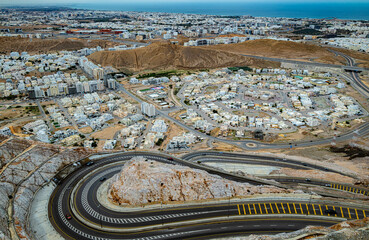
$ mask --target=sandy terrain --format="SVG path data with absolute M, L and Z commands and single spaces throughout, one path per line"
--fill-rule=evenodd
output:
M 245 151 L 241 149 L 232 145 L 227 144 L 223 143 L 215 142 L 213 144 L 213 149 L 211 150 L 218 151 L 222 151 L 239 152 L 243 152 Z
M 89 126 L 82 128 L 79 129 L 79 132 L 86 134 L 93 132 L 93 129 Z
M 99 139 L 113 139 L 116 132 L 119 131 L 125 127 L 121 125 L 117 125 L 115 126 L 106 128 L 100 131 L 96 132 L 92 134 L 91 133 L 91 137 Z
M 316 170 L 302 170 L 287 168 L 281 168 L 283 169 L 276 170 L 271 173 L 271 175 L 276 175 L 281 174 L 294 177 L 300 177 L 305 178 L 303 177 L 318 179 L 329 181 L 345 183 L 353 184 L 355 181 L 354 179 L 349 177 L 334 173 L 329 173 Z
M 92 47 L 100 46 L 104 48 L 116 45 L 120 45 L 118 43 L 101 40 L 90 40 L 90 41 L 78 39 L 62 39 L 58 40 L 52 39 L 53 40 L 45 39 L 47 40 L 39 39 L 33 39 L 13 37 L 0 37 L 0 53 L 7 54 L 14 51 L 21 52 L 25 51 L 29 53 L 50 52 L 54 52 L 64 50 L 78 50 L 87 47 L 91 48 Z
M 360 67 L 364 67 L 369 68 L 369 55 L 368 53 L 364 53 L 352 50 L 345 49 L 341 48 L 335 48 L 331 47 L 331 49 L 335 50 L 335 51 L 343 53 L 355 59 L 355 60 L 359 60 L 356 62 L 361 64 L 359 64 Z M 346 65 L 346 62 L 345 63 Z
M 159 149 L 162 150 L 166 150 L 166 147 L 167 145 L 173 137 L 181 135 L 185 132 L 183 128 L 180 127 L 176 124 L 170 123 L 168 128 L 167 135 L 166 139 L 164 140 Z M 168 124 L 168 122 L 165 123 Z
M 13 106 L 10 108 L 0 110 L 0 121 L 12 119 L 17 119 L 23 117 L 30 117 L 35 116 L 40 114 L 38 107 L 34 105 L 35 106 L 24 106 L 26 107 L 20 106 L 22 107 Z

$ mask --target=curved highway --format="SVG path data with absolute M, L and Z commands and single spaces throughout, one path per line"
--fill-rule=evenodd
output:
M 223 152 L 209 151 L 197 151 L 199 152 L 190 153 L 183 155 L 182 158 L 187 161 L 204 163 L 208 162 L 227 163 L 232 163 L 258 165 L 285 167 L 295 169 L 310 170 L 312 169 L 327 172 L 337 173 L 349 177 L 356 178 L 356 176 L 338 171 L 337 170 L 314 164 L 308 162 L 304 162 L 292 159 L 270 156 L 264 156 L 247 154 Z M 318 179 L 311 179 L 282 176 L 264 176 L 260 178 L 274 180 L 282 184 L 293 185 L 299 184 L 299 183 L 326 187 L 358 194 L 369 196 L 369 189 L 349 184 L 343 184 L 335 182 L 331 182 Z
M 138 152 L 130 152 L 104 158 L 89 166 L 85 165 L 70 174 L 55 188 L 49 203 L 49 217 L 56 230 L 64 237 L 68 239 L 169 239 L 204 238 L 211 236 L 216 236 L 258 233 L 271 233 L 291 231 L 303 228 L 304 226 L 311 225 L 329 226 L 345 219 L 360 219 L 369 214 L 368 209 L 354 208 L 341 205 L 336 203 L 332 204 L 326 203 L 299 201 L 242 201 L 235 203 L 230 201 L 216 204 L 206 203 L 184 207 L 170 208 L 125 213 L 113 211 L 102 206 L 99 202 L 97 196 L 97 190 L 102 183 L 101 177 L 108 178 L 119 172 L 123 164 L 132 157 L 140 155 L 146 158 L 166 163 L 177 164 L 187 164 L 182 159 L 168 158 L 168 155 Z M 227 177 L 233 180 L 247 180 L 240 178 L 232 179 L 232 174 Z M 195 166 L 192 162 L 188 166 Z M 218 172 L 219 176 L 225 173 Z M 212 169 L 213 173 L 218 171 Z M 70 214 L 71 219 L 67 220 Z M 333 215 L 330 211 L 335 211 Z

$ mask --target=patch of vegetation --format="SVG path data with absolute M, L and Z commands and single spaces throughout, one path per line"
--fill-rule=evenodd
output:
M 234 72 L 240 70 L 241 69 L 245 71 L 251 71 L 253 70 L 249 67 L 247 66 L 243 66 L 241 67 L 229 67 L 228 69 Z
M 2 98 L 2 99 L 9 100 L 13 100 L 17 98 L 17 96 L 13 95 L 9 95 L 11 96 L 3 97 Z
M 312 35 L 322 35 L 324 34 L 320 31 L 313 29 L 301 29 L 303 30 L 298 30 L 291 32 L 294 34 Z
M 347 155 L 344 157 L 349 157 L 350 160 L 360 157 L 365 157 L 369 156 L 369 151 L 357 147 L 353 147 L 349 145 L 345 145 L 344 147 L 330 147 L 329 151 L 336 153 L 344 153 Z
M 185 104 L 190 106 L 191 105 L 189 100 L 187 99 L 185 99 L 184 102 Z
M 177 95 L 180 89 L 181 88 L 175 88 L 174 91 L 174 95 Z
M 25 106 L 26 113 L 40 114 L 40 110 L 39 110 L 38 106 L 27 106 L 26 108 Z
M 167 77 L 169 78 L 173 76 L 180 76 L 184 73 L 182 73 L 176 70 L 169 70 L 165 71 L 153 72 L 151 73 L 141 74 L 137 77 L 138 79 L 154 77 L 158 78 L 159 77 Z
M 160 138 L 156 143 L 157 146 L 161 146 L 164 140 L 163 138 Z

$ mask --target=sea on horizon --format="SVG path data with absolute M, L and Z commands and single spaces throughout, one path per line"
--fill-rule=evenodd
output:
M 195 3 L 165 3 L 161 2 L 157 3 L 110 3 L 108 1 L 105 3 L 90 3 L 69 5 L 69 7 L 94 10 L 108 10 L 150 12 L 183 13 L 194 14 L 220 15 L 227 16 L 235 16 L 248 15 L 258 17 L 278 17 L 301 18 L 333 18 L 346 19 L 369 20 L 369 2 L 324 2 L 320 3 L 316 2 L 293 3 L 289 2 L 278 3 L 274 2 L 236 2 L 222 3 L 218 2 L 214 3 L 205 2 Z

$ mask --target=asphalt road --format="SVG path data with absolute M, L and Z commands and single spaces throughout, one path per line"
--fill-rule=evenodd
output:
M 183 128 L 193 133 L 206 139 L 210 139 L 219 142 L 230 144 L 246 150 L 271 149 L 291 148 L 296 147 L 307 147 L 325 144 L 329 144 L 333 142 L 338 142 L 350 140 L 355 137 L 365 136 L 365 135 L 369 134 L 369 123 L 365 123 L 356 129 L 345 133 L 335 137 L 309 141 L 296 141 L 288 143 L 275 143 L 277 144 L 264 143 L 260 141 L 254 140 L 232 140 L 214 137 L 203 133 L 194 129 L 178 120 L 171 117 L 165 112 L 157 110 L 157 114 L 178 125 Z M 119 85 L 119 89 L 140 103 L 142 102 L 142 100 L 127 90 L 121 85 Z
M 323 67 L 334 68 L 349 70 L 358 71 L 369 70 L 369 69 L 365 68 L 358 67 L 351 65 L 347 66 L 331 64 L 322 63 L 314 62 L 308 62 L 292 60 L 288 59 L 278 58 L 264 57 L 260 56 L 250 55 L 240 54 L 243 56 L 254 58 L 271 61 L 279 62 L 283 62 L 295 64 L 308 65 L 319 67 Z
M 292 169 L 317 170 L 328 172 L 336 173 L 350 177 L 357 178 L 355 176 L 338 171 L 325 167 L 307 162 L 303 162 L 291 159 L 282 158 L 270 156 L 265 156 L 245 154 L 224 152 L 206 151 L 199 151 L 183 155 L 182 158 L 187 161 L 206 163 L 207 162 L 230 163 L 261 165 L 284 167 L 287 167 Z M 283 184 L 294 185 L 299 184 L 299 183 L 326 187 L 358 194 L 369 196 L 369 189 L 364 188 L 349 184 L 340 184 L 333 182 L 326 181 L 318 179 L 314 179 L 273 176 L 266 176 L 261 178 L 263 178 L 277 181 Z
M 202 204 L 195 206 L 172 208 L 166 208 L 129 213 L 116 212 L 101 206 L 97 199 L 96 194 L 98 187 L 103 183 L 99 178 L 104 177 L 108 178 L 119 172 L 124 162 L 137 155 L 142 155 L 146 158 L 167 163 L 183 164 L 185 162 L 177 159 L 170 160 L 167 155 L 131 152 L 119 155 L 107 157 L 98 161 L 91 166 L 83 166 L 64 179 L 57 187 L 53 193 L 49 203 L 49 213 L 50 221 L 63 236 L 68 239 L 185 239 L 190 237 L 201 238 L 206 238 L 213 236 L 259 233 L 273 233 L 297 230 L 311 224 L 329 226 L 340 220 L 333 218 L 313 218 L 317 216 L 338 217 L 343 219 L 361 219 L 369 214 L 368 209 L 348 208 L 337 203 L 332 205 L 323 203 L 270 201 L 241 202 L 237 203 L 232 202 L 217 204 Z M 113 233 L 119 229 L 156 225 L 160 227 L 161 224 L 204 219 L 213 217 L 224 217 L 226 220 L 204 224 L 193 224 L 189 226 L 183 224 L 179 227 L 161 229 L 131 233 Z M 336 214 L 330 216 L 326 210 L 335 210 Z M 81 183 L 72 196 L 73 189 L 80 181 Z M 66 214 L 72 214 L 72 220 L 66 220 Z M 282 214 L 287 214 L 282 218 L 277 218 Z M 91 226 L 86 226 L 87 221 Z M 240 218 L 235 221 L 234 217 Z

